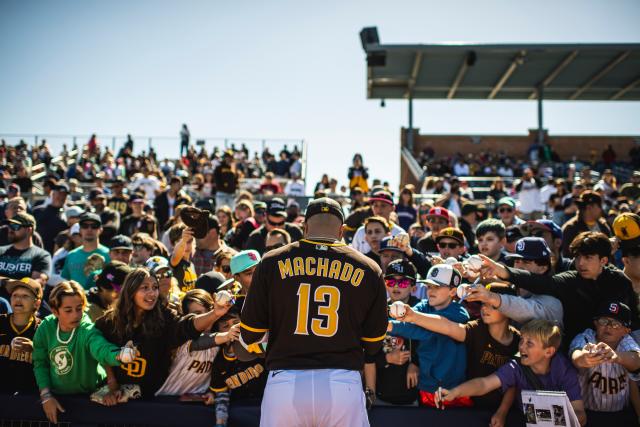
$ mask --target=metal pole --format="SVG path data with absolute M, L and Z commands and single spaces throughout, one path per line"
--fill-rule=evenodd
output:
M 115 154 L 116 141 L 116 137 L 114 137 L 116 136 L 112 137 L 112 150 Z
M 413 94 L 409 93 L 408 102 L 409 127 L 408 129 L 407 140 L 407 148 L 411 151 L 413 151 L 414 140 L 413 135 L 413 100 L 412 95 Z
M 538 144 L 542 144 L 544 140 L 543 117 L 543 97 L 544 91 L 542 85 L 537 86 L 537 97 L 538 129 L 538 135 L 537 140 Z

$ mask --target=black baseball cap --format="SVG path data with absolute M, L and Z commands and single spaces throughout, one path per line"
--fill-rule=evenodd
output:
M 95 213 L 91 212 L 86 212 L 80 216 L 79 219 L 79 223 L 81 224 L 84 222 L 94 222 L 102 226 L 102 222 L 100 216 Z
M 52 188 L 53 191 L 56 191 L 68 193 L 70 192 L 69 186 L 65 183 L 64 182 L 60 182 L 55 185 Z
M 199 276 L 194 286 L 198 289 L 202 289 L 208 292 L 213 295 L 221 284 L 225 282 L 225 278 L 220 272 L 211 271 Z
M 386 236 L 381 240 L 380 245 L 379 252 L 386 251 L 386 250 L 390 251 L 394 251 L 400 253 L 404 253 L 404 250 L 396 246 L 390 245 L 391 240 L 392 241 L 393 237 L 391 236 Z
M 339 218 L 341 222 L 344 222 L 344 214 L 340 205 L 337 201 L 327 197 L 321 197 L 313 200 L 308 204 L 305 215 L 306 220 L 317 214 L 329 213 Z
M 132 241 L 128 236 L 122 235 L 116 235 L 111 239 L 107 245 L 109 249 L 122 249 L 133 250 L 133 246 Z
M 408 278 L 415 282 L 417 274 L 415 266 L 410 261 L 402 259 L 398 259 L 400 260 L 395 260 L 389 263 L 386 270 L 385 277 L 386 278 L 393 276 L 400 276 Z
M 539 237 L 525 237 L 518 240 L 515 247 L 516 251 L 514 254 L 509 254 L 506 258 L 513 259 L 535 260 L 544 259 L 549 259 L 551 256 L 551 251 L 543 238 Z
M 507 242 L 511 243 L 518 240 L 523 237 L 522 230 L 521 232 L 520 226 L 516 225 L 512 225 L 508 227 L 507 226 L 505 233 L 506 238 Z
M 593 320 L 603 317 L 611 318 L 617 320 L 621 323 L 626 327 L 631 327 L 631 318 L 632 316 L 630 308 L 625 304 L 621 302 L 615 301 L 608 301 L 600 305 Z
M 287 215 L 286 210 L 286 206 L 284 202 L 281 198 L 272 198 L 267 204 L 267 215 L 286 217 Z
M 394 205 L 393 199 L 392 195 L 388 192 L 383 190 L 383 191 L 375 191 L 369 199 L 369 202 L 380 201 L 390 205 Z
M 88 199 L 90 200 L 94 200 L 101 197 L 103 198 L 106 197 L 102 189 L 96 188 L 92 190 L 89 193 Z
M 100 273 L 96 277 L 96 286 L 99 288 L 115 290 L 119 292 L 124 282 L 126 277 L 132 270 L 128 265 L 118 261 L 113 261 L 106 264 Z

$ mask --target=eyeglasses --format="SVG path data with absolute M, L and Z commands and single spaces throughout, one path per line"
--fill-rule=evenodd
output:
M 223 273 L 229 273 L 231 272 L 230 265 L 221 265 L 220 268 L 221 269 Z
M 92 229 L 96 230 L 102 227 L 100 226 L 102 225 L 95 223 L 84 223 L 80 224 L 80 226 L 81 229 Z
M 500 213 L 509 213 L 513 212 L 513 208 L 507 207 L 501 207 L 503 208 L 499 208 L 498 211 Z
M 271 221 L 273 220 L 267 219 L 268 222 L 271 226 L 276 227 L 280 227 L 284 226 L 284 225 L 286 221 L 276 222 Z
M 597 324 L 602 327 L 610 327 L 613 329 L 618 329 L 624 326 L 623 325 L 623 324 L 616 320 L 602 317 L 596 320 Z
M 413 282 L 412 280 L 407 278 L 398 279 L 392 278 L 388 278 L 390 279 L 385 279 L 386 286 L 390 288 L 398 287 L 402 289 L 404 289 L 408 288 L 412 286 Z
M 284 246 L 284 243 L 277 243 L 279 244 L 270 245 L 272 246 L 267 246 L 265 247 L 265 251 L 269 251 L 272 250 L 277 249 Z
M 448 242 L 442 242 L 437 244 L 437 246 L 441 248 L 455 249 L 459 247 L 461 245 L 458 243 L 452 242 L 446 243 Z
M 173 272 L 172 271 L 167 269 L 167 270 L 160 272 L 156 273 L 155 276 L 157 280 L 174 277 L 173 276 Z
M 8 223 L 8 225 L 9 229 L 13 231 L 17 231 L 21 229 L 23 226 L 24 225 L 13 223 Z

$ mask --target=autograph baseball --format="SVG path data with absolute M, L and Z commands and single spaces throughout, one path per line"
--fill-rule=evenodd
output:
M 405 304 L 400 301 L 395 301 L 397 302 L 392 303 L 390 307 L 390 313 L 392 317 L 397 318 L 401 318 L 405 316 L 406 312 L 404 305 Z
M 220 305 L 224 305 L 233 301 L 233 297 L 229 292 L 225 290 L 221 290 L 215 294 L 215 301 Z

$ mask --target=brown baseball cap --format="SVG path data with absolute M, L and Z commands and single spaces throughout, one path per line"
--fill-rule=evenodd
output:
M 35 227 L 36 222 L 33 216 L 25 212 L 18 212 L 7 222 L 17 224 L 24 227 Z
M 457 241 L 464 246 L 464 235 L 462 231 L 456 228 L 452 227 L 448 227 L 441 230 L 439 235 L 435 239 L 437 244 L 441 239 L 445 238 L 449 238 L 453 239 Z
M 586 190 L 577 198 L 576 203 L 578 206 L 582 207 L 586 206 L 590 204 L 596 204 L 602 206 L 603 201 L 601 195 L 595 192 L 590 190 Z
M 32 292 L 37 299 L 41 299 L 43 295 L 42 285 L 37 281 L 30 278 L 26 277 L 19 280 L 8 280 L 5 285 L 8 293 L 11 294 L 16 288 L 21 287 L 27 289 Z

